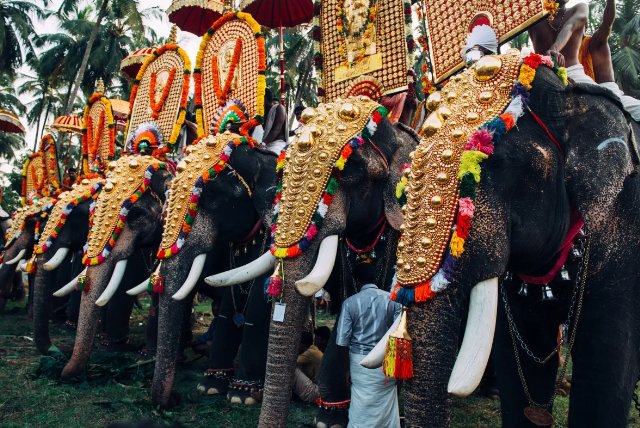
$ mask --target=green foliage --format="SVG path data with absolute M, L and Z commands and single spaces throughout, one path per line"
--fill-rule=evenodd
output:
M 32 20 L 32 15 L 40 19 L 44 16 L 38 2 L 21 0 L 0 0 L 0 73 L 5 74 L 14 75 L 16 70 L 22 65 L 25 57 L 34 56 L 34 51 L 32 40 L 34 33 L 34 28 Z

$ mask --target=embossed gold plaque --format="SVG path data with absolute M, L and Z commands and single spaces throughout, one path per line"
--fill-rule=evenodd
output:
M 34 202 L 33 204 L 22 207 L 18 209 L 15 215 L 12 219 L 11 227 L 6 231 L 5 240 L 8 248 L 13 240 L 17 238 L 21 232 L 27 219 L 40 213 L 48 204 L 52 203 L 56 200 L 47 196 Z
M 102 253 L 118 223 L 121 206 L 143 183 L 148 167 L 159 162 L 151 156 L 131 155 L 109 163 L 105 184 L 97 199 L 93 216 L 93 220 L 88 239 L 86 257 L 91 258 L 96 257 Z
M 58 196 L 56 204 L 49 215 L 48 220 L 44 229 L 41 233 L 37 246 L 38 248 L 42 248 L 47 242 L 56 228 L 60 224 L 63 213 L 67 205 L 78 199 L 83 197 L 91 192 L 92 187 L 97 183 L 104 180 L 100 178 L 96 178 L 92 179 L 85 179 L 74 188 L 71 190 L 63 192 Z
M 432 61 L 435 82 L 440 83 L 464 66 L 461 50 L 464 45 L 469 34 L 471 25 L 476 17 L 481 14 L 491 18 L 492 26 L 498 37 L 499 43 L 503 43 L 527 28 L 545 15 L 542 0 L 425 0 L 427 22 L 429 37 L 429 48 Z
M 178 172 L 172 182 L 168 197 L 162 240 L 160 248 L 160 252 L 171 249 L 178 238 L 188 211 L 192 190 L 196 181 L 202 176 L 204 172 L 213 167 L 219 160 L 220 155 L 227 144 L 240 136 L 229 132 L 227 132 L 214 136 L 209 136 L 200 140 L 197 144 L 189 147 L 187 156 L 178 164 Z
M 340 156 L 341 151 L 346 143 L 360 133 L 367 124 L 373 112 L 380 105 L 366 97 L 351 97 L 344 100 L 338 100 L 332 103 L 321 104 L 316 108 L 305 113 L 305 123 L 301 130 L 292 140 L 287 150 L 283 172 L 282 198 L 281 198 L 275 242 L 278 247 L 289 247 L 302 239 L 318 206 L 320 199 L 329 179 L 335 163 Z
M 502 112 L 510 102 L 510 91 L 519 72 L 519 54 L 514 51 L 499 57 L 485 57 L 464 73 L 454 76 L 439 96 L 440 102 L 425 121 L 421 133 L 421 142 L 414 152 L 406 190 L 407 202 L 403 209 L 405 218 L 401 229 L 402 233 L 397 251 L 398 282 L 404 285 L 413 285 L 427 281 L 437 272 L 451 235 L 451 229 L 457 209 L 459 181 L 457 176 L 464 147 L 475 130 L 481 125 Z M 487 65 L 500 64 L 491 77 L 487 79 Z

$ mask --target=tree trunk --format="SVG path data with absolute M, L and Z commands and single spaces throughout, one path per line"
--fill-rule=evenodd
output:
M 39 138 L 40 130 L 40 124 L 42 116 L 42 111 L 40 111 L 40 113 L 38 116 L 37 122 L 36 125 L 36 132 L 34 138 L 34 152 L 36 151 Z M 42 102 L 44 103 L 45 96 L 43 94 L 43 100 Z
M 74 102 L 83 79 L 88 65 L 89 58 L 100 28 L 101 22 L 107 12 L 107 7 L 109 3 L 109 0 L 102 0 L 102 2 L 95 25 L 90 35 L 80 68 L 69 97 L 63 115 L 69 115 L 72 111 Z
M 271 428 L 286 427 L 292 388 L 293 375 L 295 371 L 297 354 L 302 330 L 307 314 L 310 299 L 302 296 L 295 291 L 293 286 L 295 280 L 300 278 L 300 272 L 310 272 L 316 257 L 308 257 L 315 252 L 310 248 L 303 256 L 285 260 L 284 285 L 284 296 L 281 303 L 287 304 L 283 323 L 271 320 L 263 401 L 259 421 L 259 427 Z
M 458 349 L 461 318 L 464 309 L 461 305 L 459 294 L 450 291 L 442 293 L 431 301 L 412 306 L 408 314 L 408 330 L 413 340 L 414 379 L 406 384 L 405 405 L 406 427 L 449 427 L 451 418 L 451 399 L 447 391 L 448 380 L 454 364 Z

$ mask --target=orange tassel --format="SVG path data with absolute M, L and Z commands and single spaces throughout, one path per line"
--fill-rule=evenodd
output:
M 406 323 L 407 315 L 407 308 L 403 306 L 400 322 L 397 329 L 391 334 L 388 340 L 385 357 L 383 361 L 383 370 L 386 375 L 398 379 L 409 379 L 413 377 L 412 348 L 412 340 L 407 331 Z

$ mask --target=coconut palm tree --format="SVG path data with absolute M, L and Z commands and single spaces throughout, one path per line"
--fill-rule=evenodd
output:
M 72 111 L 74 101 L 80 88 L 85 82 L 85 77 L 89 64 L 89 60 L 92 55 L 96 41 L 101 30 L 104 19 L 111 13 L 128 27 L 137 32 L 144 33 L 144 28 L 142 22 L 142 16 L 138 9 L 138 5 L 136 0 L 99 0 L 98 5 L 97 16 L 88 37 L 87 42 L 78 71 L 71 90 L 70 95 L 63 113 L 68 114 Z M 59 10 L 60 16 L 64 16 L 74 10 L 78 1 L 72 0 L 63 0 Z
M 43 18 L 43 12 L 36 2 L 32 1 L 14 0 L 0 0 L 0 73 L 13 75 L 16 69 L 22 65 L 25 57 L 34 54 L 32 39 L 34 33 L 34 29 L 31 17 Z
M 60 114 L 63 106 L 63 97 L 57 87 L 57 83 L 55 79 L 48 76 L 39 72 L 37 77 L 29 76 L 18 88 L 18 93 L 20 96 L 29 95 L 33 99 L 25 105 L 28 108 L 26 116 L 29 125 L 35 125 L 36 131 L 34 145 L 42 136 L 44 129 L 49 117 L 55 117 Z

